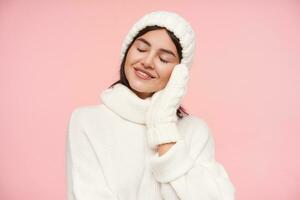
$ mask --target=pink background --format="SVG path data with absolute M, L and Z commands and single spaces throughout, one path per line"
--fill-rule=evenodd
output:
M 99 93 L 117 79 L 120 61 L 119 56 L 122 41 L 132 24 L 147 12 L 160 9 L 164 10 L 175 11 L 184 16 L 193 26 L 197 35 L 197 46 L 195 62 L 192 67 L 188 92 L 183 103 L 189 112 L 203 118 L 211 126 L 216 144 L 216 157 L 226 168 L 236 189 L 236 199 L 242 200 L 300 200 L 300 161 L 299 157 L 300 125 L 300 60 L 300 3 L 295 1 L 282 1 L 230 3 L 209 3 L 202 1 L 165 1 L 161 3 L 146 1 L 119 1 L 107 2 L 79 0 L 75 1 L 39 1 L 0 1 L 0 76 L 1 90 L 0 107 L 1 133 L 0 148 L 0 200 L 41 200 L 66 199 L 65 144 L 67 125 L 71 112 L 75 107 L 100 103 Z

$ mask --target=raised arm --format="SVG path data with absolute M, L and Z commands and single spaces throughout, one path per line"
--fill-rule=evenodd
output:
M 161 192 L 163 197 L 167 200 L 175 199 L 188 200 L 233 200 L 234 198 L 235 189 L 227 173 L 222 165 L 215 160 L 214 140 L 208 127 L 205 122 L 197 120 L 197 126 L 193 129 L 188 131 L 193 131 L 191 138 L 179 141 L 174 145 L 163 155 L 159 157 L 158 154 L 151 160 L 151 167 L 156 180 L 161 183 Z

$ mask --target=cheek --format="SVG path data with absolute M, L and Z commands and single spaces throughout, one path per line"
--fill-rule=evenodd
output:
M 173 66 L 162 66 L 157 69 L 157 70 L 160 75 L 160 81 L 163 88 L 167 83 L 171 75 L 173 69 L 175 65 Z
M 125 69 L 125 73 L 127 77 L 128 78 L 130 67 L 131 67 L 134 61 L 135 56 L 133 54 L 132 49 L 129 49 L 128 53 L 127 54 L 125 62 L 125 67 L 124 65 Z
M 126 63 L 130 64 L 134 64 L 135 63 L 139 60 L 141 59 L 141 55 L 133 48 L 135 47 L 131 47 L 128 52 L 127 55 Z

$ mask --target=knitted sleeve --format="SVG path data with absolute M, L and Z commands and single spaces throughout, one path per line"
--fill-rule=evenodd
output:
M 107 186 L 107 185 L 100 166 L 98 163 L 93 151 L 85 134 L 84 128 L 82 120 L 82 113 L 80 113 L 80 109 L 75 109 L 72 113 L 68 126 L 67 142 L 66 146 L 67 170 L 67 200 L 97 200 L 101 199 L 112 200 L 116 200 L 117 198 Z
M 198 199 L 205 200 L 233 200 L 234 198 L 235 189 L 226 171 L 222 165 L 215 160 L 214 140 L 210 131 L 206 123 L 202 120 L 196 119 L 197 124 L 196 128 L 192 129 L 192 136 L 189 143 L 187 140 L 180 140 L 163 155 L 160 158 L 157 153 L 152 159 L 150 163 L 153 173 L 153 174 L 157 181 L 161 183 L 161 195 L 167 200 L 171 199 L 190 200 L 194 200 Z

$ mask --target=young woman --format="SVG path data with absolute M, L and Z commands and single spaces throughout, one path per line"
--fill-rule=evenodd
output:
M 163 11 L 156 11 L 145 15 L 135 23 L 125 38 L 121 51 L 121 60 L 120 79 L 101 93 L 102 104 L 81 107 L 73 110 L 69 123 L 67 145 L 68 200 L 136 200 L 158 200 L 162 199 L 171 200 L 179 199 L 188 200 L 230 200 L 234 199 L 235 188 L 223 166 L 215 160 L 214 151 L 214 139 L 206 122 L 197 116 L 190 115 L 179 105 L 185 94 L 195 47 L 195 34 L 188 22 L 176 13 Z

